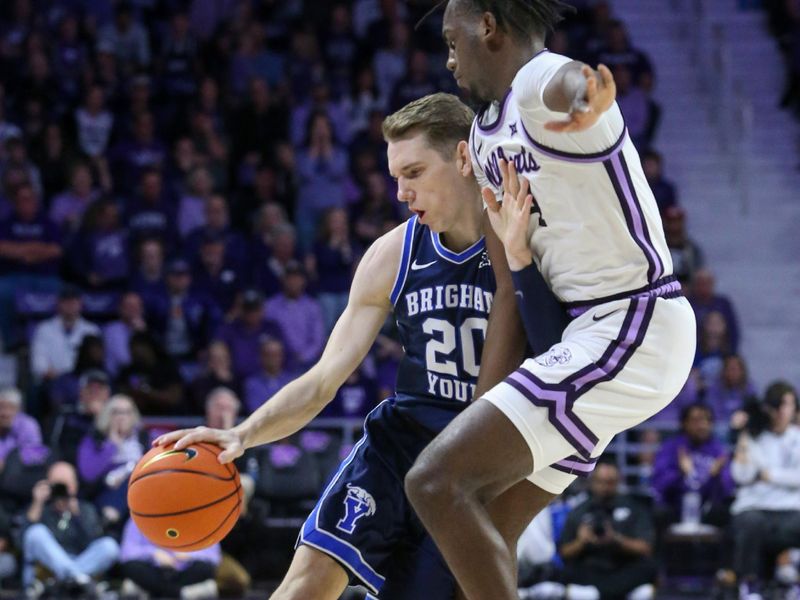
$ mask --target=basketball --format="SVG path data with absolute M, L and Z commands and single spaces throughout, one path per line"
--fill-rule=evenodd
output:
M 203 549 L 220 541 L 232 529 L 240 513 L 243 497 L 243 492 L 238 471 L 232 463 L 220 464 L 217 457 L 222 448 L 210 443 L 197 443 L 176 451 L 173 446 L 156 446 L 142 457 L 131 474 L 128 491 L 128 500 L 131 516 L 142 533 L 157 546 L 183 552 Z

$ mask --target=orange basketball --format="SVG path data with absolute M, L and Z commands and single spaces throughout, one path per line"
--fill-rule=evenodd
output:
M 142 457 L 131 474 L 128 491 L 128 500 L 131 516 L 142 533 L 156 545 L 181 552 L 199 550 L 219 542 L 233 527 L 239 517 L 243 496 L 239 474 L 234 464 L 220 464 L 217 457 L 221 450 L 219 446 L 207 443 L 196 443 L 182 450 L 175 450 L 172 445 L 154 447 Z

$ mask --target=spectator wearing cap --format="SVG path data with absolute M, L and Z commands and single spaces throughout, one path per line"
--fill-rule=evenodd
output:
M 83 338 L 78 349 L 74 367 L 72 370 L 53 379 L 48 388 L 50 399 L 49 405 L 52 411 L 57 411 L 63 407 L 74 408 L 78 402 L 81 379 L 88 373 L 94 371 L 104 372 L 105 364 L 105 347 L 103 339 L 96 335 L 88 335 Z M 108 381 L 107 376 L 104 381 Z
M 66 233 L 72 233 L 77 232 L 87 208 L 100 197 L 99 191 L 93 188 L 91 171 L 87 163 L 77 163 L 71 168 L 70 183 L 70 188 L 60 193 L 52 200 L 49 212 L 50 219 Z
M 192 276 L 189 262 L 179 258 L 170 262 L 166 279 L 166 288 L 153 306 L 148 319 L 153 334 L 157 336 L 167 354 L 179 361 L 195 359 L 199 350 L 205 346 L 220 317 L 209 303 L 192 290 Z
M 266 318 L 264 308 L 264 298 L 258 290 L 248 289 L 241 294 L 239 304 L 239 315 L 230 322 L 221 325 L 215 337 L 226 343 L 232 355 L 234 372 L 238 378 L 244 379 L 260 371 L 259 354 L 261 343 L 268 338 L 284 341 L 284 335 L 280 326 L 273 321 Z
M 22 396 L 19 390 L 12 387 L 0 389 L 0 473 L 2 473 L 8 457 L 11 452 L 17 450 L 21 463 L 30 464 L 42 460 L 47 451 L 42 442 L 42 435 L 40 427 L 36 420 L 22 411 Z
M 260 370 L 246 379 L 244 385 L 244 402 L 248 414 L 253 412 L 294 378 L 294 374 L 287 369 L 285 363 L 285 350 L 282 342 L 276 339 L 266 339 L 261 342 L 259 354 Z
M 141 296 L 145 307 L 145 311 L 148 317 L 158 305 L 159 299 L 165 291 L 165 251 L 163 242 L 157 238 L 147 238 L 138 243 L 136 265 L 130 281 L 130 288 Z
M 33 187 L 27 183 L 22 183 L 13 191 L 14 211 L 9 217 L 0 221 L 0 330 L 6 343 L 13 340 L 12 325 L 12 317 L 14 313 L 14 298 L 17 291 L 46 292 L 56 292 L 61 285 L 57 278 L 59 265 L 63 252 L 61 245 L 61 237 L 57 227 L 40 211 L 40 200 Z
M 700 248 L 688 235 L 686 228 L 686 217 L 685 212 L 680 206 L 673 206 L 666 209 L 663 214 L 663 221 L 666 241 L 673 263 L 673 272 L 682 286 L 687 286 L 697 270 L 703 266 L 704 262 L 703 254 Z
M 147 333 L 139 332 L 131 336 L 129 344 L 131 359 L 131 363 L 120 371 L 116 383 L 120 392 L 133 398 L 138 408 L 143 415 L 181 414 L 184 409 L 182 405 L 183 393 L 182 382 L 177 367 L 171 357 L 164 352 Z
M 81 441 L 90 430 L 96 419 L 111 396 L 111 389 L 109 377 L 102 370 L 90 370 L 80 377 L 79 384 L 79 393 L 77 406 L 62 406 L 59 417 L 56 422 L 52 436 L 54 443 L 54 449 L 61 459 L 76 465 L 78 448 Z
M 226 387 L 238 395 L 240 390 L 240 381 L 234 374 L 231 355 L 226 343 L 220 340 L 216 340 L 210 343 L 205 353 L 205 365 L 203 370 L 191 383 L 189 393 L 189 413 L 194 414 L 202 414 L 207 396 L 213 390 L 220 387 Z
M 158 169 L 148 168 L 141 173 L 139 180 L 139 190 L 138 195 L 130 205 L 126 221 L 133 240 L 137 241 L 147 238 L 158 238 L 166 247 L 174 244 L 176 228 L 173 204 L 164 190 L 162 174 Z
M 733 304 L 727 296 L 717 293 L 715 289 L 715 280 L 712 272 L 706 268 L 702 268 L 695 271 L 691 283 L 691 289 L 688 298 L 695 313 L 698 326 L 703 322 L 708 314 L 712 312 L 718 312 L 726 322 L 731 351 L 736 352 L 739 346 L 739 324 Z
M 129 341 L 132 334 L 136 332 L 144 331 L 148 328 L 145 319 L 144 306 L 141 296 L 135 292 L 129 290 L 121 296 L 118 309 L 119 313 L 118 319 L 106 325 L 103 329 L 103 336 L 105 344 L 105 367 L 109 374 L 116 376 L 120 369 L 130 363 Z
M 266 313 L 279 324 L 283 332 L 291 364 L 297 369 L 304 370 L 310 367 L 320 356 L 325 340 L 325 327 L 322 310 L 318 301 L 306 294 L 307 279 L 305 271 L 299 262 L 294 262 L 287 265 L 282 283 L 283 291 L 266 302 L 265 307 Z
M 314 245 L 312 254 L 309 258 L 310 269 L 315 275 L 319 303 L 322 308 L 326 334 L 330 332 L 347 304 L 354 266 L 358 257 L 359 248 L 351 238 L 347 212 L 343 209 L 336 208 L 328 211 L 323 218 L 319 239 Z
M 67 284 L 61 291 L 58 299 L 56 316 L 44 321 L 35 328 L 31 344 L 31 371 L 37 380 L 50 380 L 73 369 L 76 361 L 77 351 L 84 337 L 90 335 L 99 336 L 101 332 L 97 325 L 88 321 L 82 317 L 82 303 L 80 289 Z
M 230 257 L 231 263 L 241 266 L 246 262 L 247 256 L 246 242 L 242 236 L 231 228 L 229 215 L 228 204 L 224 196 L 215 193 L 205 200 L 204 207 L 204 224 L 192 230 L 186 238 L 184 246 L 184 253 L 194 264 L 199 263 L 200 248 L 204 239 L 210 237 L 223 237 L 226 257 Z
M 227 315 L 232 309 L 237 292 L 242 288 L 245 281 L 244 275 L 233 261 L 227 254 L 224 236 L 210 233 L 203 237 L 200 248 L 200 261 L 194 272 L 194 288 L 196 292 L 214 306 L 215 310 Z
M 674 523 L 681 518 L 682 502 L 685 494 L 694 491 L 700 494 L 702 518 L 703 522 L 721 526 L 727 523 L 727 509 L 733 497 L 735 487 L 730 472 L 728 451 L 725 445 L 714 436 L 714 413 L 706 404 L 694 403 L 683 408 L 680 418 L 681 433 L 663 442 L 656 455 L 653 467 L 652 485 L 663 524 Z

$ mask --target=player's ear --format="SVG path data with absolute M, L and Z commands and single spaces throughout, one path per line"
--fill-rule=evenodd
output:
M 471 157 L 467 141 L 462 140 L 457 144 L 456 155 L 456 163 L 459 171 L 464 177 L 468 177 L 473 174 Z
M 488 11 L 483 13 L 482 19 L 480 24 L 479 35 L 485 43 L 490 43 L 494 41 L 498 32 L 498 26 L 496 18 L 494 14 Z

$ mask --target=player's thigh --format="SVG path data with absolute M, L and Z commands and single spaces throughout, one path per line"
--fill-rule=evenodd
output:
M 481 500 L 487 503 L 533 472 L 533 459 L 527 443 L 519 431 L 503 412 L 484 399 L 479 399 L 460 414 L 423 450 L 406 480 L 407 490 L 414 490 L 436 482 L 456 485 L 461 492 L 478 493 Z
M 287 573 L 277 590 L 271 595 L 271 600 L 337 600 L 346 588 L 349 581 L 349 576 L 343 567 L 329 556 L 311 547 L 302 545 L 297 548 Z

